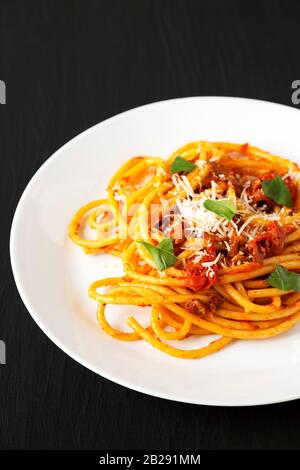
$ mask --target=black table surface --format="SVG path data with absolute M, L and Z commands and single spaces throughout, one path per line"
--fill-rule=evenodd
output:
M 11 449 L 273 449 L 300 448 L 300 401 L 249 408 L 230 408 L 199 406 L 173 402 L 137 393 L 104 379 L 72 360 L 48 339 L 31 318 L 19 297 L 11 272 L 8 248 L 10 227 L 15 207 L 28 181 L 44 161 L 65 142 L 94 124 L 125 110 L 154 101 L 184 96 L 207 95 L 241 96 L 278 102 L 291 106 L 291 83 L 300 77 L 299 43 L 300 39 L 300 3 L 283 1 L 232 1 L 104 0 L 94 1 L 86 0 L 26 1 L 0 0 L 0 79 L 6 82 L 7 103 L 0 106 L 0 154 L 1 162 L 0 183 L 1 205 L 0 296 L 0 338 L 6 342 L 7 364 L 0 366 L 0 449 Z

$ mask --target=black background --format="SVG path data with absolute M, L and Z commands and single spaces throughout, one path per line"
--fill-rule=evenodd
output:
M 221 1 L 116 0 L 28 1 L 0 0 L 0 79 L 7 83 L 7 105 L 0 105 L 0 201 L 1 205 L 0 294 L 0 336 L 7 344 L 7 364 L 0 367 L 0 449 L 239 449 L 300 448 L 300 400 L 289 403 L 251 408 L 220 408 L 182 404 L 151 397 L 134 392 L 105 380 L 73 361 L 48 340 L 28 314 L 17 292 L 11 273 L 8 250 L 10 225 L 17 202 L 28 181 L 43 162 L 64 143 L 97 122 L 125 110 L 154 101 L 190 95 L 225 95 L 250 97 L 274 101 L 291 106 L 291 82 L 300 78 L 300 2 L 275 1 Z

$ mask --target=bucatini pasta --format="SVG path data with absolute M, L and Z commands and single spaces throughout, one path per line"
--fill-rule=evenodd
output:
M 219 350 L 235 339 L 248 340 L 267 338 L 283 333 L 300 320 L 300 212 L 299 169 L 295 163 L 247 144 L 199 142 L 191 142 L 175 151 L 168 160 L 145 156 L 134 157 L 125 163 L 112 178 L 107 188 L 107 198 L 89 202 L 74 215 L 69 227 L 69 237 L 88 254 L 108 253 L 122 258 L 125 276 L 97 280 L 89 287 L 89 295 L 98 303 L 97 318 L 102 329 L 113 338 L 126 341 L 144 340 L 161 351 L 179 358 L 199 358 Z M 132 332 L 118 331 L 109 324 L 105 315 L 105 308 L 111 304 L 149 306 L 151 311 L 145 310 L 149 325 L 145 329 L 132 315 L 126 320 Z M 220 336 L 206 346 L 191 350 L 182 349 L 179 342 L 192 335 L 201 337 L 214 334 Z M 168 344 L 169 340 L 178 341 L 178 347 Z

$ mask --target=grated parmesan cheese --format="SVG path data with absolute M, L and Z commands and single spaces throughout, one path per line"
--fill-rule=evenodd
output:
M 200 169 L 202 169 L 206 166 L 207 162 L 206 160 L 202 160 L 200 159 L 194 162 Z
M 178 192 L 184 191 L 185 192 L 187 197 L 193 198 L 194 196 L 194 191 L 188 179 L 185 175 L 179 176 L 178 174 L 174 174 L 172 177 L 172 180 L 174 185 Z
M 203 262 L 202 265 L 203 267 L 207 267 L 208 268 L 216 264 L 217 264 L 217 263 L 221 256 L 221 253 L 219 253 L 216 258 L 212 261 L 208 262 Z

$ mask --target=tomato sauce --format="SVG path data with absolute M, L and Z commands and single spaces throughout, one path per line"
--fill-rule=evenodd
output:
M 203 266 L 202 263 L 214 261 L 216 257 L 216 249 L 213 245 L 206 248 L 206 253 L 201 256 L 196 262 L 194 258 L 187 262 L 186 266 L 187 278 L 187 287 L 188 287 L 195 291 L 199 291 L 210 288 L 214 283 L 216 279 L 216 275 L 218 268 L 216 264 L 211 266 L 210 268 Z

